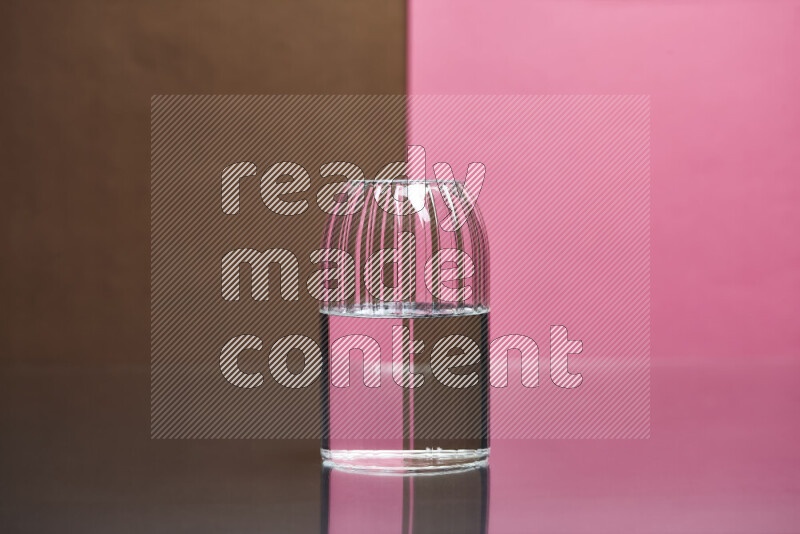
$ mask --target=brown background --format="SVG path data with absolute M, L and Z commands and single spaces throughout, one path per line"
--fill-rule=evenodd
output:
M 250 1 L 14 1 L 0 4 L 3 102 L 2 152 L 4 188 L 2 235 L 0 345 L 3 360 L 0 393 L 0 527 L 4 532 L 134 531 L 315 531 L 319 524 L 319 466 L 317 441 L 150 441 L 149 436 L 149 107 L 152 94 L 245 94 L 400 93 L 404 92 L 405 8 L 403 1 L 338 0 Z
M 320 387 L 288 388 L 277 383 L 269 370 L 273 344 L 291 334 L 314 340 L 321 349 L 319 303 L 308 290 L 307 280 L 321 267 L 311 261 L 311 252 L 321 248 L 327 215 L 320 207 L 317 195 L 327 183 L 344 181 L 344 175 L 321 176 L 320 167 L 332 161 L 354 162 L 367 177 L 373 177 L 388 163 L 404 159 L 406 110 L 404 95 L 277 95 L 199 97 L 178 95 L 154 97 L 152 106 L 151 197 L 151 435 L 156 438 L 212 437 L 217 438 L 320 438 Z M 279 282 L 292 286 L 286 267 L 273 264 L 268 270 L 269 299 L 255 300 L 252 294 L 255 267 L 239 264 L 239 299 L 226 301 L 221 295 L 222 259 L 230 250 L 282 250 L 294 256 L 299 272 L 295 301 L 279 292 Z M 282 194 L 280 198 L 306 208 L 295 215 L 276 213 L 262 200 L 260 179 L 273 165 L 293 161 L 308 173 L 308 190 Z M 237 357 L 238 367 L 246 373 L 267 373 L 263 384 L 253 389 L 236 387 L 225 380 L 220 370 L 220 353 L 225 343 L 242 335 L 255 336 L 264 344 L 261 350 L 243 350 Z M 242 160 L 257 166 L 256 175 L 239 179 L 239 212 L 231 215 L 221 209 L 220 186 L 223 169 Z M 298 374 L 304 370 L 307 355 L 295 349 L 287 355 L 288 367 Z M 287 174 L 278 180 L 295 180 Z

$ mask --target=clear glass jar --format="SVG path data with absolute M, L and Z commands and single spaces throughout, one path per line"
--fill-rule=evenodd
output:
M 435 474 L 413 473 L 394 476 L 374 476 L 372 472 L 357 472 L 323 466 L 321 476 L 322 497 L 320 533 L 326 534 L 377 533 L 413 533 L 418 534 L 437 533 L 482 534 L 487 533 L 490 477 L 488 466 L 455 470 Z
M 385 180 L 347 181 L 325 228 L 320 259 L 325 290 L 320 309 L 321 343 L 324 351 L 321 390 L 322 422 L 322 457 L 328 464 L 343 468 L 407 472 L 418 472 L 455 469 L 485 464 L 489 451 L 489 258 L 485 227 L 480 214 L 460 182 Z

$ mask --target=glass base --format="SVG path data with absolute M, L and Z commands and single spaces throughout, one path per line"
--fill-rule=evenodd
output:
M 488 464 L 489 448 L 482 449 L 437 449 L 415 450 L 337 450 L 321 449 L 322 458 L 326 466 L 347 470 L 403 474 L 451 471 L 483 467 Z

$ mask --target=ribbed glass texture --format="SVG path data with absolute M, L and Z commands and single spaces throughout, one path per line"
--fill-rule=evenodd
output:
M 329 217 L 325 228 L 322 249 L 346 251 L 354 262 L 355 281 L 347 279 L 348 270 L 338 269 L 337 287 L 348 289 L 332 293 L 332 299 L 322 303 L 321 312 L 332 314 L 388 315 L 407 317 L 454 314 L 483 313 L 489 309 L 489 252 L 484 223 L 477 207 L 467 197 L 462 182 L 363 180 L 350 182 L 342 186 L 342 199 L 337 207 L 340 213 Z M 440 288 L 446 275 L 461 282 L 443 282 L 450 290 Z
M 322 389 L 323 423 L 322 455 L 326 461 L 342 467 L 409 472 L 460 468 L 485 462 L 488 456 L 489 395 L 488 390 L 489 280 L 489 252 L 485 228 L 480 213 L 461 182 L 378 180 L 351 181 L 341 185 L 336 205 L 326 206 L 331 214 L 324 229 L 320 272 L 326 293 L 319 309 L 325 358 Z M 351 380 L 351 352 L 337 351 L 336 340 L 343 336 L 381 343 L 374 374 L 368 381 L 369 348 L 360 347 L 364 360 L 364 384 L 347 382 L 352 391 L 341 390 L 343 380 Z M 450 374 L 438 362 L 463 355 L 462 367 Z M 400 353 L 408 359 L 404 367 L 397 364 Z M 385 388 L 401 390 L 396 396 Z M 363 395 L 353 390 L 361 386 Z

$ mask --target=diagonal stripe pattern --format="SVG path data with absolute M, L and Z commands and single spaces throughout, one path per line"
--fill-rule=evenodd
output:
M 491 434 L 493 438 L 645 438 L 649 436 L 650 102 L 646 95 L 372 96 L 154 96 L 151 102 L 151 435 L 156 438 L 307 438 L 320 436 L 319 372 L 323 366 L 316 298 L 358 299 L 370 292 L 365 282 L 331 266 L 348 262 L 340 255 L 315 253 L 327 231 L 323 222 L 329 213 L 354 214 L 337 239 L 361 242 L 360 227 L 380 237 L 353 257 L 358 265 L 365 265 L 368 251 L 385 250 L 380 262 L 398 259 L 396 275 L 404 287 L 441 287 L 436 268 L 431 278 L 407 257 L 414 241 L 386 227 L 375 201 L 364 205 L 362 180 L 406 172 L 411 179 L 466 179 L 470 198 L 437 215 L 448 226 L 416 246 L 431 251 L 467 247 L 486 240 L 481 230 L 468 227 L 470 204 L 476 197 L 492 240 L 492 278 L 452 291 L 465 300 L 469 289 L 482 297 L 492 289 L 492 345 L 478 360 L 490 357 L 491 380 L 506 386 L 491 388 Z M 402 414 L 406 427 L 387 421 L 338 427 L 350 438 L 395 438 L 412 427 L 422 446 L 429 437 L 486 436 L 467 411 L 452 405 L 450 391 L 420 389 L 413 392 L 413 414 Z M 396 386 L 391 373 L 391 333 L 386 346 L 370 344 L 366 336 L 338 345 L 331 359 L 328 380 L 374 391 Z M 426 350 L 408 369 L 433 388 L 438 382 L 427 358 L 439 339 L 454 332 L 415 326 L 411 335 Z M 453 381 L 470 391 L 473 355 L 452 353 L 450 365 L 465 365 Z M 368 395 L 350 410 L 349 417 L 365 421 L 377 408 Z M 392 300 L 397 291 L 379 283 L 378 300 Z M 363 371 L 354 374 L 354 356 L 365 345 Z M 446 254 L 436 261 L 456 263 L 463 276 L 466 266 Z M 397 327 L 397 342 L 408 350 L 410 342 Z M 379 281 L 386 273 L 375 269 L 370 276 Z M 425 147 L 406 153 L 406 143 Z M 471 260 L 488 265 L 488 254 Z M 449 355 L 452 339 L 439 347 Z

